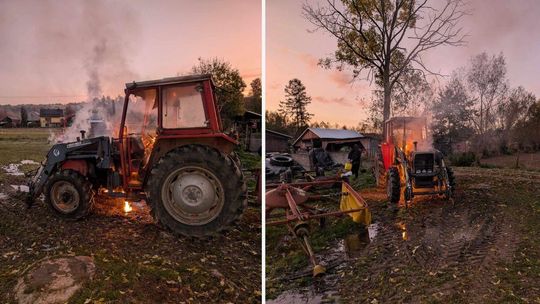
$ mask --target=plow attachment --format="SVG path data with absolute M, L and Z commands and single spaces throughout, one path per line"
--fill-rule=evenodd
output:
M 337 177 L 327 179 L 314 181 L 310 182 L 273 184 L 267 186 L 266 198 L 267 226 L 280 225 L 285 225 L 288 229 L 300 242 L 302 248 L 308 257 L 313 267 L 313 276 L 317 276 L 325 273 L 326 269 L 318 263 L 309 240 L 310 230 L 310 221 L 317 219 L 322 226 L 326 217 L 340 217 L 347 215 L 351 217 L 354 222 L 369 225 L 371 222 L 371 214 L 367 202 L 349 185 L 347 181 Z M 323 209 L 314 204 L 309 204 L 315 202 L 321 202 L 323 199 L 339 197 L 339 210 L 336 203 Z M 332 189 L 342 189 L 331 194 Z M 325 193 L 318 193 L 324 190 Z

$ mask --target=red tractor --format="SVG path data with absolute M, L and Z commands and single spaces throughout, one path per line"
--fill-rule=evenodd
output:
M 397 203 L 403 199 L 406 205 L 412 201 L 415 196 L 422 195 L 438 195 L 450 200 L 455 186 L 455 179 L 452 169 L 445 162 L 441 152 L 433 148 L 427 137 L 427 123 L 425 118 L 415 117 L 395 117 L 386 121 L 386 134 L 384 134 L 383 142 L 380 147 L 379 156 L 374 169 L 378 185 L 386 186 L 388 199 L 391 203 Z
M 156 220 L 177 234 L 200 237 L 213 234 L 225 228 L 238 219 L 247 203 L 247 189 L 239 160 L 233 151 L 237 142 L 222 132 L 221 120 L 215 102 L 214 86 L 210 75 L 194 75 L 126 84 L 124 105 L 117 129 L 118 138 L 103 136 L 85 139 L 83 130 L 76 142 L 55 144 L 48 153 L 47 158 L 29 184 L 30 191 L 28 201 L 30 205 L 43 193 L 46 201 L 53 211 L 64 218 L 77 219 L 84 217 L 91 209 L 95 192 L 99 191 L 111 197 L 121 197 L 127 200 L 146 200 Z

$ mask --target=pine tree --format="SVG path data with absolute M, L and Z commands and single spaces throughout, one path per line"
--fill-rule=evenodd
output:
M 305 87 L 300 80 L 296 78 L 289 81 L 288 85 L 284 88 L 285 94 L 285 100 L 280 101 L 279 109 L 279 113 L 290 119 L 297 131 L 301 128 L 306 127 L 314 114 L 310 114 L 307 110 L 307 106 L 311 103 L 311 97 L 307 95 Z

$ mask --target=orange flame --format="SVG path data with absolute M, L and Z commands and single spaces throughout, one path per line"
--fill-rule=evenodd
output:
M 125 200 L 124 205 L 124 212 L 127 213 L 131 212 L 132 210 L 132 208 L 127 200 L 126 202 Z

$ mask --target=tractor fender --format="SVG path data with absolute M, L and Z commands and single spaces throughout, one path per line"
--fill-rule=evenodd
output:
M 149 161 L 146 165 L 146 170 L 144 180 L 145 185 L 150 172 L 150 171 L 154 164 L 158 162 L 165 155 L 176 148 L 188 145 L 201 145 L 213 148 L 227 155 L 231 154 L 236 146 L 236 142 L 227 139 L 221 136 L 214 136 L 200 137 L 180 138 L 162 137 L 158 137 L 155 142 Z
M 231 154 L 236 146 L 236 144 L 226 139 L 219 136 L 213 136 L 215 137 L 183 138 L 167 138 L 165 137 L 157 139 L 152 153 L 152 161 L 156 161 L 169 152 L 179 147 L 187 145 L 202 145 L 211 147 L 216 149 L 223 153 L 227 154 Z

